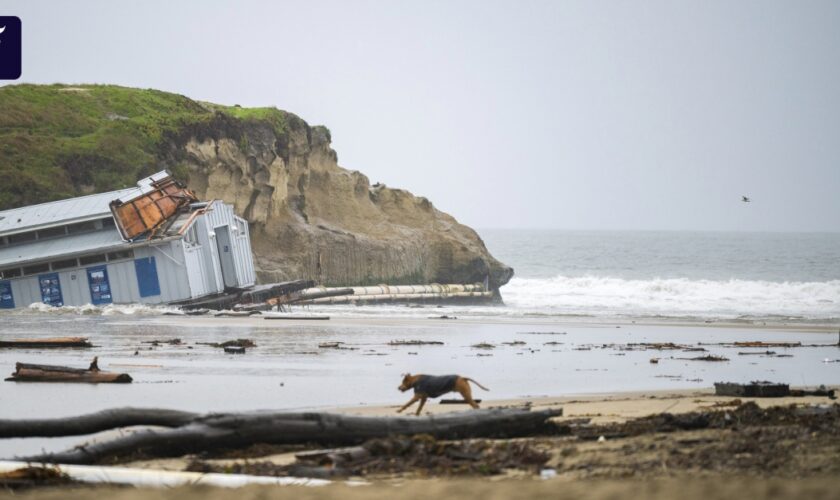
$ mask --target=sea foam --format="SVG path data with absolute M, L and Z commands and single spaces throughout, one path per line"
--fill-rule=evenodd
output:
M 558 276 L 548 279 L 514 278 L 502 290 L 505 304 L 523 314 L 561 314 L 599 316 L 648 316 L 716 318 L 730 319 L 741 318 L 798 318 L 812 320 L 824 320 L 840 317 L 840 280 L 820 282 L 775 282 L 732 279 L 723 281 L 675 278 L 663 279 L 628 279 L 588 276 L 579 277 Z

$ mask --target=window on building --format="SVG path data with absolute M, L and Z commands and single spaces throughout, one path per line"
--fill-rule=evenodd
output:
M 38 231 L 38 240 L 43 239 L 66 235 L 66 230 L 65 226 L 60 226 L 58 227 L 49 228 L 43 229 Z
M 94 255 L 84 256 L 79 258 L 80 265 L 83 266 L 91 265 L 104 262 L 106 261 L 106 254 L 98 254 Z
M 23 267 L 23 274 L 27 275 L 40 274 L 38 273 L 49 272 L 50 268 L 48 263 L 41 264 L 37 264 Z
M 185 246 L 189 248 L 191 247 L 195 247 L 199 246 L 199 243 L 197 233 L 197 226 L 194 224 L 185 234 L 184 238 L 184 242 Z
M 13 278 L 21 276 L 21 268 L 8 268 L 6 269 L 0 270 L 0 277 L 5 278 Z
M 94 231 L 97 229 L 96 221 L 89 221 L 73 224 L 67 226 L 68 232 L 70 234 L 75 234 Z
M 8 245 L 8 241 L 7 241 L 6 237 L 0 237 L 0 246 L 4 246 Z
M 108 261 L 122 260 L 126 259 L 130 259 L 134 257 L 134 254 L 132 250 L 126 250 L 124 251 L 119 251 L 108 253 L 107 256 Z
M 7 237 L 10 244 L 22 243 L 36 240 L 36 232 L 32 231 L 28 232 L 10 235 Z
M 114 228 L 115 226 L 115 222 L 113 218 L 105 218 L 107 219 L 102 219 L 102 227 L 105 228 Z
M 73 268 L 78 267 L 78 263 L 76 259 L 67 259 L 60 261 L 51 262 L 51 266 L 53 270 L 59 270 Z
M 244 220 L 237 218 L 235 220 L 238 236 L 242 236 L 243 237 L 247 235 L 247 233 L 246 224 Z

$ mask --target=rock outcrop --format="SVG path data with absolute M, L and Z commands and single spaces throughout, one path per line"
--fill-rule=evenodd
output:
M 330 146 L 330 131 L 322 126 L 311 127 L 295 115 L 287 114 L 282 134 L 271 123 L 238 120 L 219 113 L 211 121 L 187 128 L 171 138 L 166 156 L 167 162 L 187 167 L 189 185 L 201 199 L 221 199 L 234 205 L 237 212 L 249 220 L 259 279 L 264 282 L 303 278 L 334 286 L 347 285 L 481 282 L 488 278 L 491 288 L 498 288 L 509 280 L 514 271 L 491 256 L 478 234 L 449 215 L 436 209 L 428 199 L 378 184 L 372 186 L 364 174 L 338 167 L 336 153 Z

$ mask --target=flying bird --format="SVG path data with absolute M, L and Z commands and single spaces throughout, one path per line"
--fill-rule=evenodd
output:
M 742 195 L 742 202 L 747 203 L 751 202 L 751 199 L 749 197 L 745 196 Z

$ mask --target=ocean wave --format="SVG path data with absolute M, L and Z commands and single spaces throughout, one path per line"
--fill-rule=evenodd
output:
M 42 303 L 33 303 L 27 307 L 13 310 L 6 313 L 23 315 L 30 314 L 55 314 L 89 316 L 101 316 L 140 315 L 147 316 L 160 315 L 178 310 L 177 308 L 168 306 L 139 304 L 113 304 L 102 306 L 97 306 L 90 304 L 78 306 L 63 306 L 57 307 Z
M 784 318 L 814 320 L 827 320 L 840 316 L 840 280 L 820 282 L 780 282 L 745 280 L 693 280 L 678 278 L 637 280 L 591 276 L 577 277 L 557 276 L 549 279 L 514 278 L 502 290 L 505 304 L 521 313 L 555 313 L 603 316 L 651 316 L 737 319 L 742 318 Z

